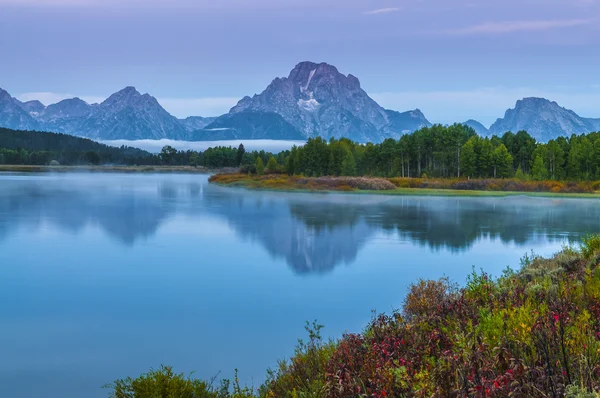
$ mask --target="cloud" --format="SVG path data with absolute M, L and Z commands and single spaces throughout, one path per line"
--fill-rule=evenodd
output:
M 219 146 L 238 147 L 242 142 L 247 150 L 263 150 L 276 153 L 281 151 L 290 149 L 293 145 L 300 146 L 305 145 L 305 141 L 279 140 L 233 140 L 211 141 L 178 141 L 166 139 L 158 140 L 115 140 L 99 141 L 107 145 L 118 147 L 124 145 L 139 148 L 151 152 L 156 153 L 160 152 L 165 145 L 169 145 L 179 150 L 188 150 L 203 151 L 211 147 Z
M 389 13 L 396 12 L 400 10 L 400 8 L 395 7 L 391 7 L 389 8 L 385 8 L 377 9 L 365 12 L 364 14 L 367 15 L 375 15 Z
M 543 31 L 555 29 L 575 27 L 591 24 L 595 20 L 591 19 L 568 19 L 566 20 L 528 20 L 514 21 L 492 22 L 466 27 L 441 31 L 441 33 L 457 35 L 495 34 L 505 34 L 526 31 Z

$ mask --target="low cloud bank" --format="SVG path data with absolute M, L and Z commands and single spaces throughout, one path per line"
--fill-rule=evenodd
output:
M 101 143 L 112 146 L 119 147 L 123 145 L 137 148 L 145 150 L 149 152 L 156 153 L 160 152 L 163 147 L 167 145 L 171 146 L 179 150 L 188 150 L 203 151 L 211 147 L 221 146 L 232 147 L 238 147 L 241 142 L 248 151 L 257 150 L 264 150 L 270 152 L 278 152 L 289 149 L 294 145 L 300 146 L 304 145 L 305 141 L 269 140 L 233 140 L 211 141 L 180 141 L 165 139 L 159 140 L 114 140 L 100 141 Z

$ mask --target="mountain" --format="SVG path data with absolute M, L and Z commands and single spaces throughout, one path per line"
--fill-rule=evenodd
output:
M 278 139 L 303 139 L 319 136 L 326 138 L 335 137 L 345 137 L 361 142 L 379 142 L 388 137 L 398 137 L 406 133 L 430 124 L 418 110 L 404 114 L 386 110 L 380 106 L 361 88 L 359 80 L 352 75 L 343 75 L 334 66 L 324 63 L 302 62 L 293 69 L 287 78 L 277 78 L 261 93 L 252 97 L 245 97 L 225 115 L 220 117 L 205 128 L 207 139 L 213 139 L 215 129 L 228 130 L 228 135 L 237 138 L 272 138 L 273 130 L 269 122 L 276 121 L 284 130 L 278 130 Z
M 19 101 L 11 96 L 8 92 L 0 88 L 0 127 L 12 128 L 13 129 L 33 130 L 37 130 L 40 128 L 40 124 L 31 116 L 27 110 L 23 109 L 23 104 Z
M 196 133 L 194 137 L 203 140 L 229 140 L 242 138 L 248 139 L 302 140 L 306 138 L 291 124 L 278 114 L 273 112 L 264 112 L 248 110 L 243 112 L 231 114 L 224 117 L 220 117 L 203 130 Z
M 78 128 L 86 137 L 104 140 L 124 139 L 128 140 L 169 138 L 176 140 L 185 140 L 187 136 L 187 131 L 179 121 L 162 107 L 155 98 L 147 94 L 141 94 L 133 87 L 128 87 L 112 95 L 93 110 L 81 123 Z
M 187 140 L 194 129 L 187 127 L 163 108 L 156 99 L 148 94 L 141 94 L 133 87 L 127 87 L 111 96 L 100 104 L 91 105 L 78 98 L 67 99 L 46 107 L 38 101 L 30 101 L 23 103 L 13 98 L 5 91 L 0 89 L 0 126 L 20 130 L 40 130 L 63 133 L 100 140 L 126 139 L 127 140 L 167 138 L 177 140 Z M 206 125 L 212 120 L 208 119 Z
M 573 134 L 583 134 L 599 130 L 600 128 L 600 119 L 591 119 L 581 117 L 571 110 L 566 109 L 560 106 L 556 103 L 543 98 L 525 98 L 516 102 L 515 108 L 507 110 L 504 117 L 497 120 L 490 128 L 490 134 L 501 135 L 508 131 L 516 132 L 524 130 L 537 140 L 543 142 L 562 136 L 569 136 Z
M 424 127 L 430 127 L 431 123 L 426 118 L 422 112 L 418 109 L 412 111 L 400 112 L 385 109 L 385 111 L 389 121 L 388 130 L 401 133 L 401 135 L 411 133 Z
M 87 118 L 91 116 L 96 106 L 89 105 L 88 103 L 78 98 L 63 100 L 55 104 L 50 105 L 37 115 L 38 120 L 41 122 L 45 130 L 55 132 L 60 132 L 73 135 L 82 135 L 87 136 L 81 129 L 81 125 Z
M 202 129 L 210 124 L 216 120 L 216 117 L 209 117 L 191 116 L 184 119 L 178 119 L 181 124 L 190 132 Z
M 485 136 L 489 135 L 489 129 L 484 126 L 484 125 L 477 121 L 472 119 L 471 119 L 461 124 L 473 128 L 477 134 L 481 136 Z
M 33 101 L 21 102 L 20 105 L 22 109 L 23 109 L 30 114 L 34 118 L 41 114 L 45 109 L 46 108 L 44 104 L 37 100 L 31 100 Z

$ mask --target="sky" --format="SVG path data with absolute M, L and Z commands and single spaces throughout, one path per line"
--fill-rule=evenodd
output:
M 259 93 L 276 77 L 284 77 L 301 61 L 326 62 L 334 65 L 343 73 L 358 77 L 364 90 L 384 107 L 401 111 L 420 108 L 431 122 L 445 123 L 460 122 L 473 118 L 489 126 L 520 98 L 532 96 L 545 97 L 586 117 L 600 117 L 600 0 L 215 0 L 0 0 L 0 87 L 22 100 L 38 99 L 47 105 L 64 98 L 78 96 L 89 102 L 97 102 L 128 85 L 155 96 L 166 109 L 177 117 L 218 115 L 226 112 L 243 96 Z

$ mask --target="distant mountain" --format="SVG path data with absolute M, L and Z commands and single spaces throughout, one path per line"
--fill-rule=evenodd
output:
M 566 109 L 560 106 L 556 103 L 543 98 L 525 98 L 516 102 L 515 108 L 507 110 L 504 117 L 497 120 L 490 128 L 490 134 L 501 135 L 508 131 L 516 132 L 524 130 L 539 141 L 544 142 L 562 136 L 569 136 L 573 134 L 583 134 L 595 131 L 600 130 L 600 119 L 591 119 L 581 117 L 571 110 Z
M 482 136 L 486 136 L 489 135 L 489 129 L 484 126 L 484 125 L 477 121 L 472 119 L 471 119 L 461 124 L 470 127 L 474 129 L 476 133 Z
M 23 108 L 24 104 L 12 97 L 9 93 L 2 89 L 0 89 L 0 127 L 13 128 L 11 129 L 33 130 L 37 130 L 40 128 L 40 124 L 31 116 L 27 110 Z
M 362 90 L 359 80 L 355 76 L 341 74 L 334 66 L 324 63 L 302 62 L 293 69 L 287 78 L 277 78 L 260 94 L 244 98 L 227 114 L 222 116 L 206 127 L 206 139 L 213 139 L 215 129 L 229 129 L 228 136 L 238 138 L 256 138 L 303 139 L 319 136 L 326 138 L 335 137 L 345 137 L 361 142 L 379 142 L 388 137 L 398 137 L 422 127 L 431 125 L 418 110 L 403 114 L 382 108 Z M 281 129 L 273 129 L 270 122 L 277 122 Z M 277 137 L 273 136 L 276 131 Z
M 0 89 L 0 126 L 20 130 L 40 130 L 63 133 L 99 140 L 127 139 L 127 140 L 167 138 L 177 140 L 187 140 L 196 128 L 189 123 L 195 123 L 200 129 L 213 120 L 207 119 L 203 125 L 189 117 L 184 124 L 171 115 L 160 105 L 156 99 L 148 94 L 141 94 L 133 87 L 127 87 L 112 95 L 102 103 L 91 105 L 78 98 L 67 99 L 46 107 L 40 101 L 29 101 L 23 103 L 12 97 L 5 91 Z
M 78 98 L 63 100 L 55 104 L 50 105 L 37 115 L 37 119 L 41 122 L 45 130 L 49 131 L 58 132 L 74 135 L 89 136 L 80 128 L 83 122 L 92 115 L 94 109 L 97 105 L 93 106 Z
M 411 133 L 424 127 L 430 127 L 431 123 L 426 118 L 422 112 L 418 109 L 412 111 L 400 112 L 385 109 L 385 111 L 389 121 L 389 125 L 385 129 L 395 132 L 394 135 L 401 133 L 401 135 Z
M 384 109 L 363 90 L 358 79 L 352 75 L 344 75 L 335 67 L 326 63 L 301 62 L 286 77 L 274 79 L 262 93 L 242 98 L 228 113 L 217 118 L 191 117 L 179 120 L 170 114 L 150 94 L 141 94 L 132 86 L 115 93 L 100 104 L 89 104 L 78 98 L 67 99 L 48 106 L 38 101 L 21 102 L 0 88 L 0 126 L 20 130 L 39 130 L 63 133 L 100 140 L 174 139 L 190 141 L 252 139 L 304 140 L 310 137 L 338 138 L 346 137 L 359 142 L 380 142 L 387 138 L 396 138 L 432 125 L 419 109 L 403 112 Z M 524 130 L 539 141 L 544 142 L 557 137 L 600 131 L 600 119 L 584 118 L 554 102 L 541 98 L 525 98 L 520 100 L 488 129 L 476 120 L 468 120 L 462 124 L 472 127 L 479 135 L 502 135 L 506 132 Z
M 81 123 L 78 128 L 86 137 L 105 140 L 124 139 L 130 140 L 147 139 L 158 139 L 167 138 L 177 140 L 187 140 L 188 133 L 184 126 L 161 106 L 156 99 L 148 94 L 141 94 L 133 87 L 128 87 L 112 95 L 94 109 Z
M 21 102 L 20 104 L 21 108 L 28 112 L 32 117 L 36 117 L 42 113 L 45 109 L 46 108 L 44 104 L 37 100 L 31 100 L 33 101 Z
M 249 111 L 236 113 L 219 118 L 203 130 L 195 133 L 198 138 L 202 140 L 218 140 L 227 139 L 229 140 L 242 138 L 247 139 L 259 139 L 302 140 L 306 138 L 291 124 L 286 121 L 283 117 L 276 113 L 272 112 Z

